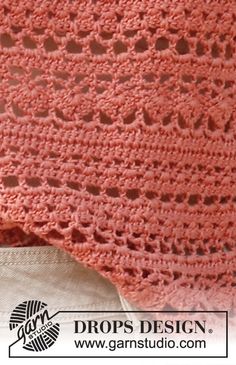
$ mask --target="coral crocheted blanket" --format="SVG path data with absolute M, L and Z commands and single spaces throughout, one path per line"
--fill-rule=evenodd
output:
M 170 0 L 163 1 L 149 0 L 49 0 L 1 0 L 0 10 L 0 243 L 14 246 L 51 244 L 63 249 L 85 265 L 95 269 L 114 283 L 123 295 L 133 303 L 143 308 L 163 309 L 169 306 L 177 308 L 233 310 L 236 306 L 236 85 L 236 1 Z

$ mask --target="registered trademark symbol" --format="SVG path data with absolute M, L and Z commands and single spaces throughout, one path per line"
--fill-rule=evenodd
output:
M 210 334 L 213 333 L 213 329 L 209 329 L 209 331 L 208 331 Z

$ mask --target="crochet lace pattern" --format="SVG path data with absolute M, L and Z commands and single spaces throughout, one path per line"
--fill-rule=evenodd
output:
M 151 0 L 34 0 L 2 0 L 0 9 L 0 243 L 14 246 L 51 244 L 63 249 L 85 265 L 93 268 L 111 281 L 128 300 L 142 308 L 214 309 L 231 310 L 236 308 L 236 64 L 236 1 L 170 0 L 163 1 Z

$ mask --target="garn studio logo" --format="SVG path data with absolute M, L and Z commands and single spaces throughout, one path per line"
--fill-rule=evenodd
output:
M 27 350 L 36 352 L 43 351 L 47 349 L 53 345 L 56 341 L 59 334 L 60 326 L 58 323 L 53 323 L 50 318 L 47 309 L 47 304 L 40 301 L 34 300 L 25 301 L 15 307 L 11 314 L 10 318 L 9 325 L 10 330 L 17 328 L 17 334 L 18 340 L 23 340 L 23 344 L 22 347 Z

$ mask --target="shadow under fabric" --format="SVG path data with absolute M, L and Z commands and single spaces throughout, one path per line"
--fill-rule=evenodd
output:
M 112 1 L 48 1 L 2 0 L 0 9 L 0 244 L 16 246 L 39 245 L 53 245 L 67 252 L 78 261 L 107 277 L 130 302 L 144 309 L 161 309 L 165 308 L 223 310 L 233 311 L 236 307 L 236 61 L 236 8 L 232 1 L 186 1 L 126 0 Z

